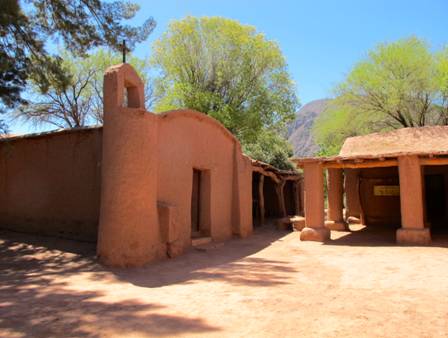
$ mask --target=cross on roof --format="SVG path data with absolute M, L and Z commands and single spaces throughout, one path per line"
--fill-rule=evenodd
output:
M 126 63 L 126 53 L 129 51 L 126 46 L 126 41 L 127 40 L 123 39 L 122 48 L 122 62 L 125 63 Z

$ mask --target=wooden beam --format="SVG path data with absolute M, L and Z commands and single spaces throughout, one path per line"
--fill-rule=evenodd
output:
M 301 174 L 296 174 L 298 175 L 282 176 L 283 180 L 285 180 L 298 181 L 302 179 Z
M 324 160 L 320 161 L 316 160 L 315 162 L 320 162 L 323 168 L 347 168 L 354 169 L 361 168 L 391 167 L 398 166 L 398 158 L 390 158 L 380 157 L 375 159 L 369 158 L 365 158 L 345 159 L 337 159 L 329 161 Z M 420 165 L 448 165 L 448 157 L 437 157 L 437 154 L 429 154 L 424 157 L 419 157 Z M 297 168 L 303 168 L 305 162 L 296 162 Z M 405 153 L 401 156 L 407 156 Z
M 276 193 L 278 200 L 279 205 L 281 213 L 282 213 L 282 217 L 286 217 L 287 215 L 284 197 L 284 188 L 286 181 L 281 181 L 280 183 L 276 185 Z
M 252 170 L 252 171 L 260 173 L 261 175 L 268 176 L 276 183 L 280 183 L 280 179 L 277 176 L 277 175 L 272 172 L 267 171 L 263 169 L 260 167 L 254 167 L 253 165 Z
M 439 158 L 435 157 L 431 157 L 433 158 L 420 158 L 419 163 L 420 161 L 420 165 L 448 165 L 448 158 L 446 157 Z
M 323 167 L 326 168 L 349 168 L 353 169 L 360 168 L 366 168 L 385 167 L 389 167 L 398 166 L 398 160 L 394 159 L 390 160 L 378 160 L 372 161 L 356 162 L 344 162 L 340 163 L 334 162 L 329 162 L 323 163 Z

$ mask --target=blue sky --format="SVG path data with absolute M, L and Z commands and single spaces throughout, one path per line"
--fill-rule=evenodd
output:
M 170 21 L 183 18 L 188 15 L 199 16 L 221 16 L 236 19 L 242 23 L 254 26 L 268 38 L 278 43 L 286 58 L 291 73 L 298 87 L 298 94 L 303 104 L 312 100 L 330 96 L 334 85 L 343 79 L 355 62 L 366 56 L 367 51 L 379 43 L 390 41 L 414 35 L 424 39 L 436 50 L 448 43 L 448 0 L 391 0 L 387 1 L 383 0 L 317 0 L 313 1 L 295 0 L 179 0 L 137 1 L 133 0 L 141 5 L 141 11 L 134 21 L 140 24 L 148 14 L 153 16 L 158 25 L 148 42 L 138 46 L 136 52 L 139 56 L 150 55 L 150 43 L 165 31 Z
M 299 97 L 302 105 L 312 100 L 331 96 L 333 87 L 349 72 L 354 63 L 365 57 L 369 49 L 380 43 L 414 35 L 427 41 L 433 49 L 439 49 L 448 43 L 448 0 L 357 0 L 317 0 L 313 1 L 295 0 L 167 0 L 139 1 L 133 0 L 141 5 L 141 9 L 137 16 L 129 22 L 133 24 L 140 24 L 149 16 L 153 16 L 158 25 L 148 40 L 137 46 L 135 54 L 141 57 L 150 55 L 152 42 L 166 30 L 170 21 L 180 19 L 188 15 L 199 16 L 221 16 L 236 19 L 242 23 L 254 26 L 268 38 L 277 42 L 283 52 L 288 63 L 291 74 L 296 83 Z M 18 131 L 25 131 L 25 126 L 11 126 Z

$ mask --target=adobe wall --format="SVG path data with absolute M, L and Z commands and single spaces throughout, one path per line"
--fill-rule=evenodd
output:
M 0 228 L 18 231 L 92 241 L 96 241 L 98 225 L 100 197 L 100 162 L 102 147 L 102 130 L 98 128 L 88 128 L 89 129 L 70 130 L 30 136 L 5 139 L 0 141 Z
M 179 249 L 183 250 L 191 245 L 191 204 L 193 169 L 202 170 L 202 189 L 201 193 L 202 203 L 200 221 L 212 239 L 218 241 L 229 239 L 233 234 L 237 235 L 246 236 L 251 232 L 252 223 L 252 173 L 250 160 L 242 155 L 239 144 L 233 136 L 216 121 L 205 115 L 197 112 L 186 110 L 163 113 L 158 116 L 158 148 L 157 159 L 158 167 L 157 198 L 158 202 L 173 207 L 175 234 L 169 241 L 178 243 Z
M 379 196 L 374 194 L 374 186 L 399 186 L 398 167 L 388 167 L 384 168 L 360 169 L 359 182 L 361 209 L 364 216 L 365 223 L 368 225 L 382 224 L 383 225 L 393 225 L 398 226 L 401 224 L 400 203 L 400 196 Z

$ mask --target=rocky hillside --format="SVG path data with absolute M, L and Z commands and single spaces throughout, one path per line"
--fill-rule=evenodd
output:
M 314 143 L 312 133 L 312 128 L 314 121 L 319 114 L 324 111 L 329 99 L 321 99 L 319 100 L 315 100 L 308 103 L 301 107 L 297 113 L 295 121 L 290 126 L 288 132 L 288 138 L 294 149 L 294 156 L 301 157 L 312 156 L 316 154 L 318 150 L 318 146 Z

